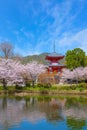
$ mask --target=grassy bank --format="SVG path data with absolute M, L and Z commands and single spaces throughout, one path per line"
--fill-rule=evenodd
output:
M 83 94 L 87 95 L 87 83 L 79 83 L 81 84 L 76 85 L 78 84 L 69 85 L 69 84 L 64 85 L 60 85 L 56 84 L 58 85 L 53 85 L 49 87 L 47 86 L 45 86 L 35 85 L 35 87 L 31 87 L 29 86 L 25 87 L 21 87 L 15 88 L 17 87 L 11 86 L 7 87 L 7 88 L 5 91 L 1 85 L 0 88 L 0 94 L 16 94 L 14 95 L 20 94 L 24 95 L 29 94 L 33 93 L 32 94 L 38 93 L 36 94 L 50 94 L 48 95 L 53 94 Z

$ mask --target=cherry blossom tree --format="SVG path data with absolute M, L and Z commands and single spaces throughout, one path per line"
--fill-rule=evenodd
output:
M 16 84 L 22 82 L 23 84 L 23 80 L 21 74 L 21 72 L 20 74 L 22 67 L 21 69 L 21 64 L 18 62 L 8 59 L 7 60 L 5 59 L 1 59 L 0 62 L 0 81 L 3 85 L 4 89 L 6 89 L 8 82 L 10 84 L 14 84 L 15 83 Z
M 62 79 L 63 77 L 66 81 L 67 80 L 77 81 L 77 84 L 79 80 L 79 82 L 86 81 L 87 79 L 87 67 L 79 67 L 75 69 L 71 71 L 72 70 L 66 69 L 64 70 L 62 75 Z
M 22 75 L 24 68 L 24 66 L 18 61 L 12 61 L 11 65 L 12 69 L 12 71 L 14 74 L 12 78 L 12 79 L 11 83 L 15 84 L 16 86 L 19 85 L 17 86 L 21 85 L 19 86 L 25 86 L 25 82 L 23 76 Z
M 26 67 L 30 74 L 30 77 L 32 81 L 32 85 L 34 88 L 34 83 L 37 81 L 38 77 L 41 73 L 45 72 L 45 65 L 41 64 L 37 63 L 39 62 L 34 61 L 32 62 L 27 64 Z
M 31 79 L 30 73 L 28 67 L 28 65 L 22 65 L 21 69 L 22 67 L 21 75 L 23 80 L 25 84 L 25 86 L 29 85 L 29 83 Z
M 87 68 L 86 66 L 83 70 L 83 76 L 85 81 L 87 82 Z
M 63 72 L 62 77 L 66 79 L 74 79 L 75 77 L 73 73 L 73 71 L 71 71 L 68 69 L 64 69 Z
M 36 81 L 39 75 L 40 74 L 44 72 L 45 70 L 45 66 L 34 61 L 30 63 L 29 63 L 26 65 L 22 65 L 19 61 L 15 61 L 10 59 L 1 59 L 0 62 L 0 82 L 4 85 L 2 86 L 6 89 L 8 84 L 13 85 L 17 85 L 21 84 L 22 85 L 26 85 L 29 80 L 31 79 L 32 81 L 32 86 L 34 86 L 34 84 Z
M 75 69 L 74 68 L 73 72 L 75 76 L 75 78 L 78 84 L 78 81 L 82 81 L 83 79 L 84 74 L 83 69 L 83 67 L 79 67 Z

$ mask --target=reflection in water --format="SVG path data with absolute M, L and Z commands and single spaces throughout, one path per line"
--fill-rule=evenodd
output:
M 72 97 L 64 98 L 66 97 L 58 98 L 45 97 L 41 96 L 43 97 L 28 97 L 24 98 L 16 97 L 12 98 L 6 97 L 0 98 L 0 130 L 7 130 L 11 127 L 17 126 L 24 121 L 26 122 L 27 121 L 33 125 L 39 124 L 38 125 L 40 126 L 39 122 L 45 122 L 45 127 L 47 123 L 51 128 L 51 124 L 53 125 L 52 129 L 58 129 L 58 128 L 62 122 L 63 124 L 63 130 L 65 129 L 78 130 L 87 129 L 87 98 L 77 97 L 79 98 L 70 98 Z M 20 125 L 19 128 L 20 130 Z M 56 124 L 56 128 L 55 126 Z M 39 128 L 37 129 L 39 130 Z
M 78 119 L 72 118 L 67 118 L 67 123 L 68 127 L 69 127 L 73 130 L 82 130 L 83 127 L 86 126 L 86 122 L 87 121 Z

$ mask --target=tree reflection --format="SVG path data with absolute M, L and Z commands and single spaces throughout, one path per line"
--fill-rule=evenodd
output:
M 66 118 L 66 119 L 68 127 L 72 129 L 73 130 L 77 128 L 79 130 L 83 128 L 86 124 L 87 114 L 87 99 L 77 98 L 61 98 L 47 97 L 45 98 L 44 96 L 38 97 L 28 96 L 30 97 L 16 97 L 11 99 L 6 97 L 4 97 L 1 99 L 0 100 L 0 124 L 4 126 L 4 128 L 7 128 L 14 125 L 20 124 L 21 121 L 25 119 L 30 122 L 32 123 L 36 123 L 44 119 L 48 122 L 50 122 L 54 124 L 65 120 L 65 116 Z M 77 125 L 81 124 L 80 125 L 80 126 Z
M 2 107 L 4 111 L 7 107 L 7 97 L 5 95 L 2 100 Z
M 72 130 L 83 130 L 84 126 L 86 126 L 86 122 L 87 121 L 78 119 L 72 118 L 67 118 L 67 123 L 68 127 Z
M 64 119 L 64 117 L 62 113 L 62 105 L 60 100 L 53 98 L 52 97 L 51 101 L 50 101 L 46 111 L 45 110 L 46 115 L 46 119 L 50 122 L 53 123 L 51 122 L 56 123 L 59 121 L 63 121 Z

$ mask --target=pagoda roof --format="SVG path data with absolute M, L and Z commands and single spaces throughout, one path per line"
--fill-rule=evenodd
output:
M 54 52 L 52 53 L 50 53 L 46 56 L 51 57 L 60 57 L 64 56 L 58 53 Z
M 65 65 L 63 64 L 58 64 L 60 63 L 56 64 L 48 64 L 47 66 L 53 67 L 51 66 L 60 67 L 65 67 Z

